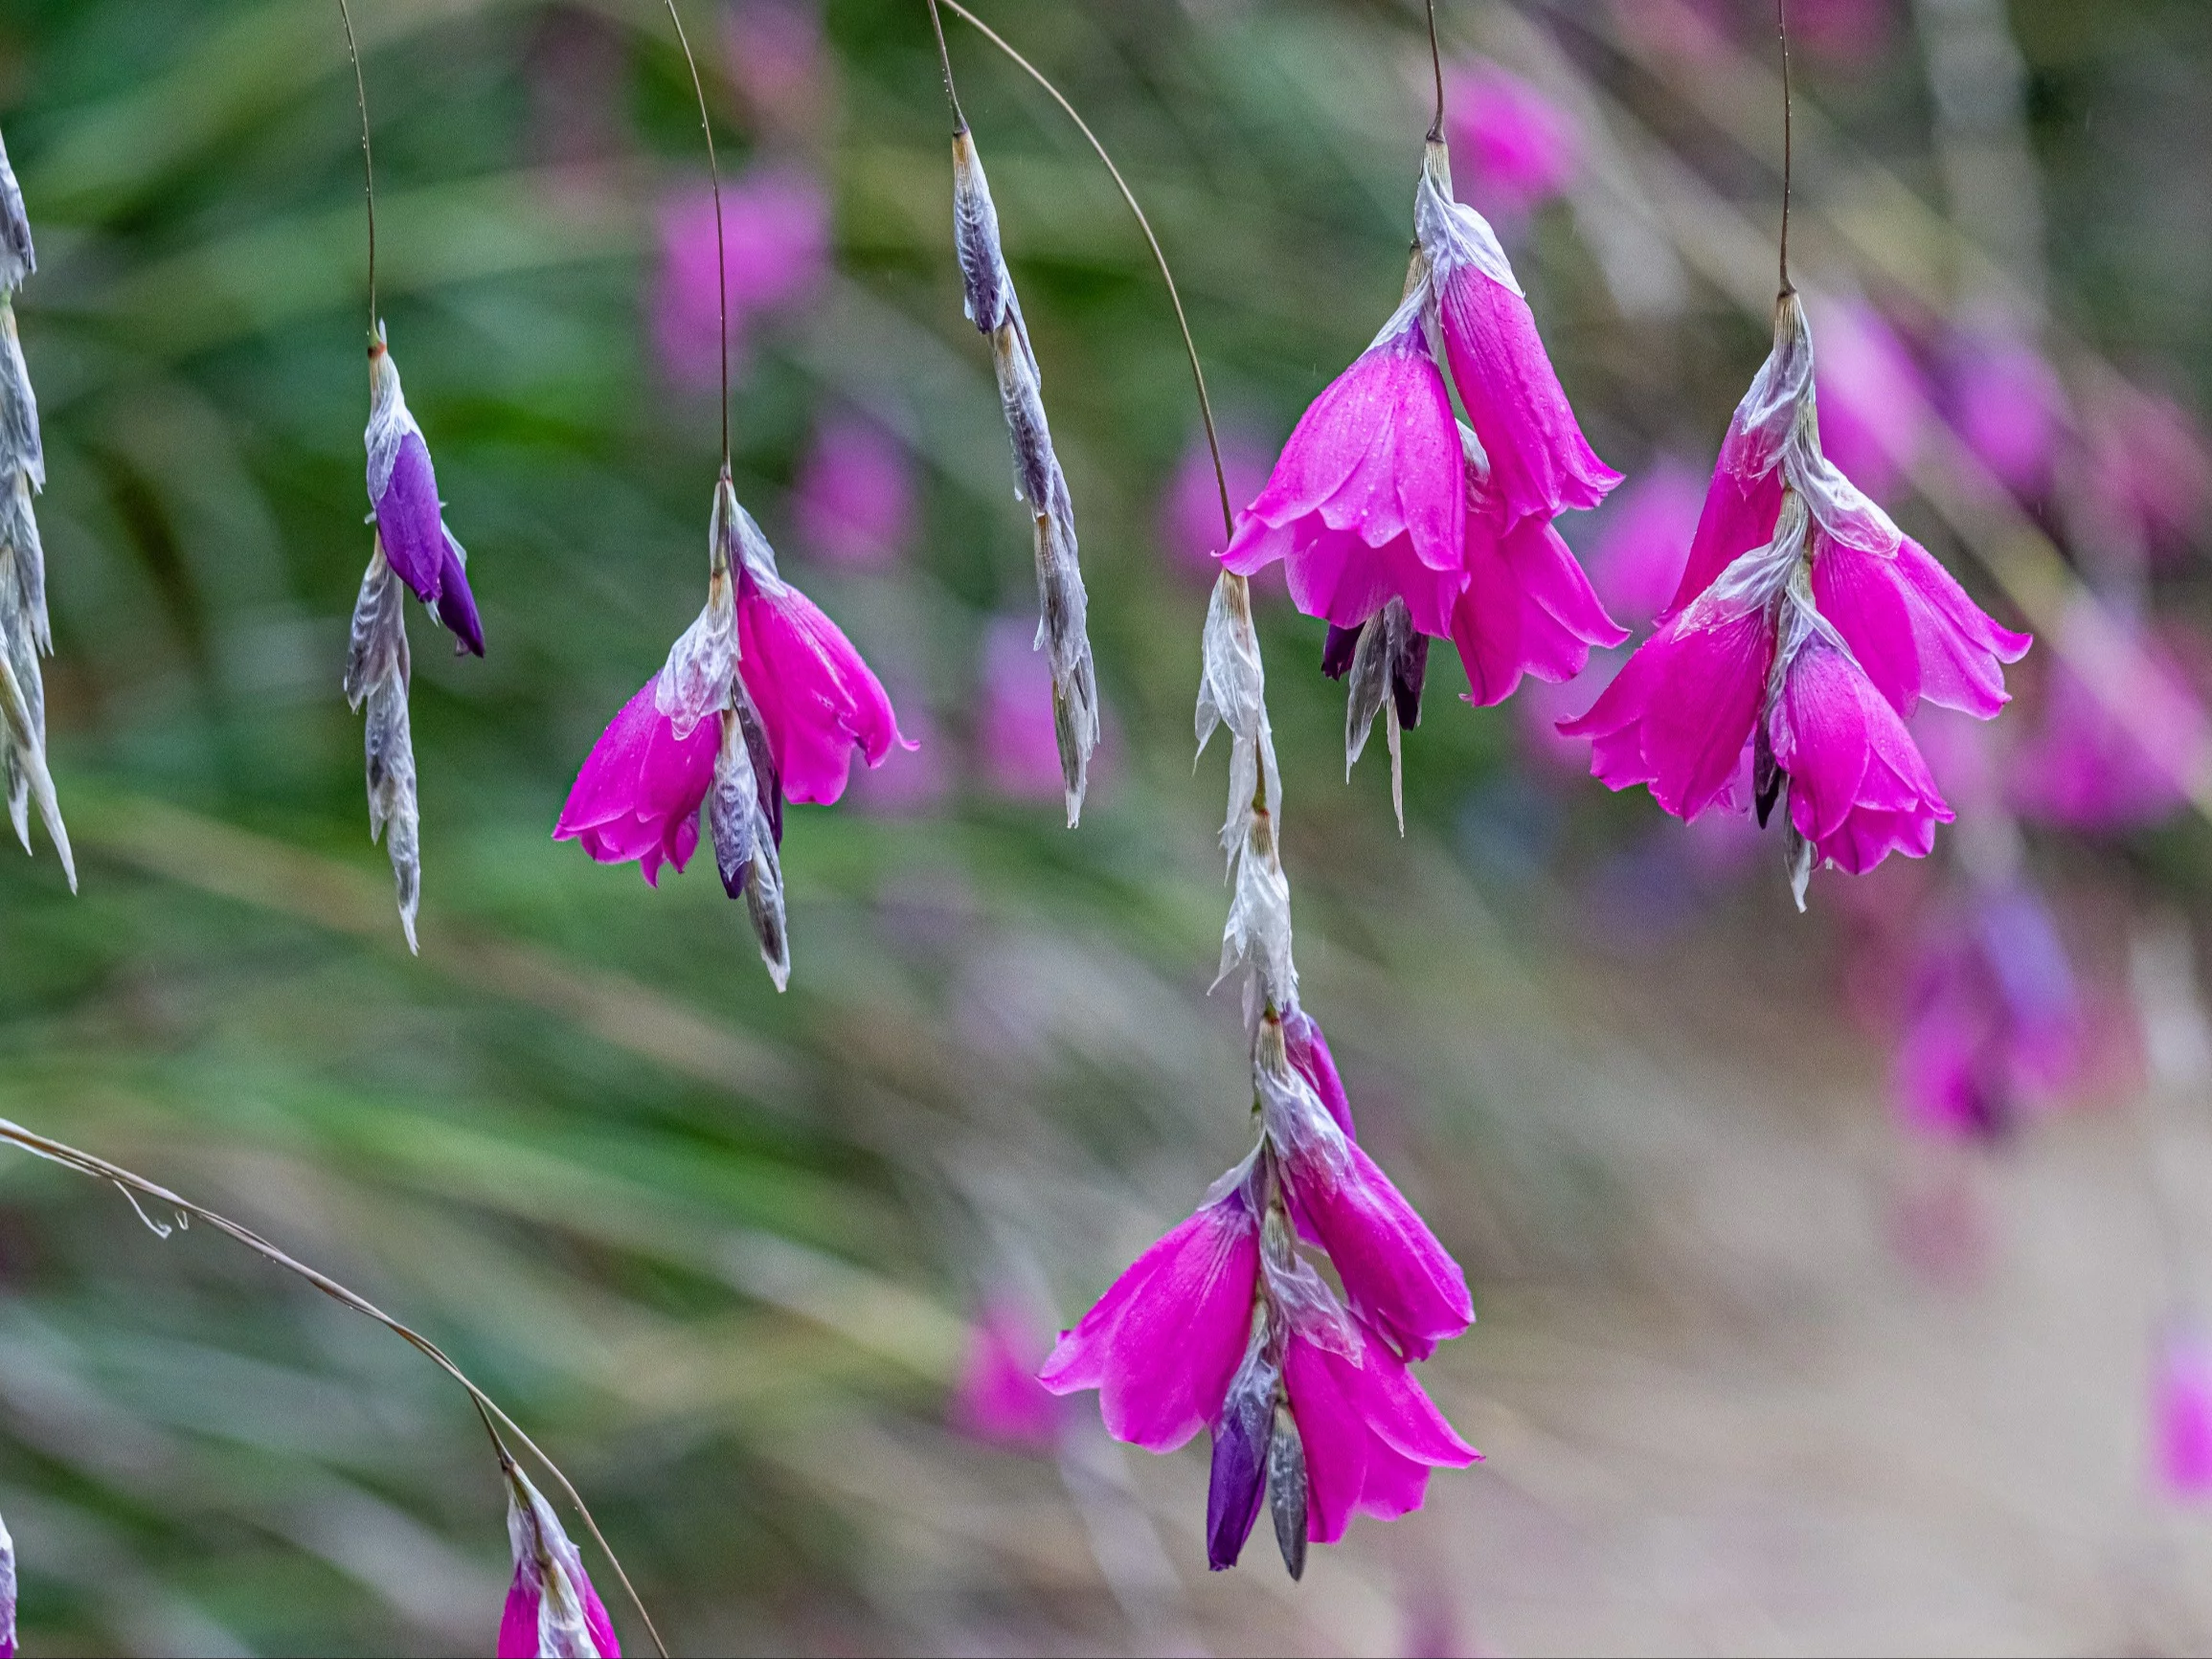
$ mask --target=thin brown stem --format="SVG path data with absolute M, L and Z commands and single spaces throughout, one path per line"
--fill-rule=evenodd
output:
M 370 336 L 373 345 L 377 330 L 376 282 L 375 279 L 376 252 L 372 163 L 370 126 L 366 109 L 365 84 L 348 1 L 338 0 L 350 61 L 355 78 L 364 161 L 365 195 L 367 217 L 367 275 Z
M 1794 164 L 1794 131 L 1792 77 L 1786 10 L 1787 0 L 1776 0 L 1777 28 L 1779 36 L 1783 92 L 1784 142 L 1783 196 L 1779 246 L 1779 294 L 1785 298 L 1795 291 L 1790 274 L 1789 250 Z
M 1434 116 L 1427 139 L 1432 143 L 1441 143 L 1443 138 L 1445 111 L 1445 96 L 1437 32 L 1435 0 L 1427 0 L 1427 21 L 1435 93 Z
M 947 43 L 937 0 L 929 0 L 928 8 L 938 51 L 945 92 L 955 123 L 954 130 L 956 136 L 969 130 L 957 95 Z
M 698 64 L 673 0 L 665 1 L 685 56 L 694 87 L 707 149 L 715 219 L 720 376 L 721 450 L 723 473 L 726 477 L 732 464 L 729 422 L 730 401 L 730 358 L 726 260 L 727 252 L 717 158 L 708 105 Z
M 971 25 L 1030 77 L 1053 99 L 1078 128 L 1106 168 L 1146 238 L 1169 294 L 1193 375 L 1200 410 L 1215 473 L 1226 534 L 1233 539 L 1235 523 L 1208 388 L 1181 296 L 1167 259 L 1144 212 L 1106 148 L 1063 94 L 1038 68 L 959 0 L 941 0 L 944 7 Z M 930 0 L 933 15 L 941 1 Z
M 634 1586 L 582 1498 L 565 1473 L 499 1403 L 470 1379 L 435 1342 L 390 1315 L 353 1290 L 299 1261 L 249 1228 L 109 1161 L 0 1118 L 0 1141 L 117 1187 L 136 1205 L 137 1195 L 147 1197 L 183 1216 L 196 1218 L 241 1244 L 273 1264 L 301 1278 L 342 1306 L 385 1327 L 424 1356 L 467 1392 L 503 1461 L 507 1455 L 500 1432 L 501 1426 L 538 1462 L 575 1508 L 607 1559 L 663 1659 L 668 1652 Z M 140 1211 L 141 1217 L 166 1236 L 166 1231 Z

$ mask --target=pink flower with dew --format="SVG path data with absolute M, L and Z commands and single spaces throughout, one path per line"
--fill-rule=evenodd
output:
M 1177 569 L 1209 585 L 1220 571 L 1216 561 L 1225 545 L 1219 487 L 1209 449 L 1201 432 L 1185 450 L 1160 504 L 1158 531 L 1162 546 L 1172 554 Z M 1221 432 L 1222 466 L 1233 508 L 1242 524 L 1246 504 L 1253 502 L 1268 482 L 1272 451 L 1260 439 L 1232 426 Z
M 1251 1337 L 1259 1264 L 1259 1222 L 1240 1169 L 1195 1214 L 1154 1244 L 1124 1272 L 1073 1329 L 1065 1333 L 1038 1376 L 1045 1388 L 1061 1395 L 1096 1387 L 1105 1426 L 1116 1439 L 1157 1452 L 1174 1450 L 1216 1420 Z
M 1347 629 L 1366 623 L 1394 596 L 1405 600 L 1420 632 L 1439 637 L 1449 632 L 1448 613 L 1464 584 L 1466 490 L 1464 453 L 1442 373 L 1429 348 L 1422 321 L 1422 295 L 1414 295 L 1370 346 L 1307 410 L 1220 559 L 1224 568 L 1249 577 L 1281 560 L 1293 600 L 1300 611 Z
M 775 132 L 802 128 L 821 112 L 826 99 L 828 69 L 819 0 L 727 0 L 722 33 L 724 64 L 730 79 L 758 124 Z
M 1062 800 L 1064 785 L 1050 694 L 1051 673 L 1049 658 L 1035 646 L 1035 621 L 1009 617 L 993 619 L 986 633 L 982 654 L 982 696 L 977 736 L 984 780 L 995 793 L 1017 801 Z M 1094 787 L 1106 778 L 1112 767 L 1112 729 L 1103 723 L 1100 747 L 1090 765 Z
M 772 164 L 725 184 L 723 231 L 733 357 L 741 356 L 745 333 L 754 317 L 792 308 L 811 297 L 827 272 L 830 250 L 829 201 L 815 177 L 793 167 Z M 703 183 L 682 187 L 664 197 L 660 213 L 662 264 L 653 301 L 654 332 L 665 369 L 678 384 L 704 391 L 717 384 L 720 359 L 715 216 L 711 192 Z
M 796 803 L 833 803 L 844 794 L 856 751 L 872 767 L 880 765 L 894 746 L 914 747 L 900 733 L 891 701 L 880 682 L 837 625 L 797 589 L 749 557 L 737 596 L 738 672 L 756 707 L 785 796 Z
M 1908 998 L 1907 1022 L 1893 1071 L 1893 1092 L 1901 1117 L 1913 1131 L 1944 1138 L 1995 1139 L 2013 1130 L 2024 1112 L 2052 1104 L 2079 1080 L 2086 1052 L 2084 1013 L 2069 962 L 2047 908 L 2026 888 L 2011 888 L 1977 899 L 1970 915 L 1943 914 L 1922 953 Z
M 660 675 L 656 673 L 615 716 L 590 752 L 564 805 L 554 831 L 555 841 L 577 840 L 596 863 L 614 863 L 638 861 L 646 883 L 656 886 L 662 863 L 672 863 L 679 874 L 687 865 L 699 841 L 698 812 L 712 780 L 719 739 L 718 722 L 702 720 L 684 738 L 675 735 L 673 721 L 655 706 Z
M 2212 1494 L 2212 1345 L 2193 1324 L 2176 1320 L 2160 1337 L 2155 1369 L 2153 1408 L 2156 1475 L 2166 1493 L 2177 1498 L 2197 1500 Z
M 2002 484 L 2023 498 L 2038 498 L 2048 488 L 2057 448 L 2069 416 L 2065 389 L 2055 370 L 2028 338 L 2003 326 L 1966 329 L 1953 339 L 1947 352 L 1946 401 L 1952 422 L 1967 447 Z
M 1529 517 L 1549 521 L 1565 510 L 1595 507 L 1622 478 L 1600 460 L 1585 438 L 1538 333 L 1532 311 L 1495 234 L 1480 214 L 1452 198 L 1450 162 L 1443 145 L 1430 145 L 1416 202 L 1416 235 L 1436 301 L 1436 318 L 1453 381 L 1488 467 L 1487 482 L 1508 531 Z
M 621 1649 L 605 1609 L 556 1515 L 520 1468 L 509 1463 L 506 1469 L 508 1485 L 508 1529 L 516 1574 L 508 1595 L 495 1647 L 499 1659 L 619 1659 Z
M 872 421 L 844 416 L 820 427 L 801 467 L 795 489 L 794 515 L 802 545 L 824 562 L 847 569 L 879 570 L 894 564 L 913 538 L 916 505 L 913 468 L 905 448 Z
M 1605 504 L 1594 520 L 1586 562 L 1592 584 L 1609 614 L 1634 627 L 1648 623 L 1665 608 L 1682 580 L 1690 546 L 1696 536 L 1706 494 L 1701 475 L 1679 457 L 1664 454 Z
M 1953 819 L 1904 722 L 1840 641 L 1817 635 L 1792 660 L 1767 728 L 1774 761 L 1789 780 L 1791 822 L 1813 850 L 1815 863 L 1830 863 L 1849 874 L 1864 874 L 1894 850 L 1918 858 L 1931 851 L 1935 825 Z
M 1529 518 L 1498 534 L 1496 518 L 1470 505 L 1467 557 L 1468 581 L 1452 611 L 1451 633 L 1471 684 L 1466 700 L 1479 707 L 1500 704 L 1519 687 L 1524 675 L 1554 684 L 1571 681 L 1587 667 L 1592 647 L 1618 646 L 1629 635 L 1610 617 L 1578 561 L 1550 522 Z
M 2132 619 L 2107 614 L 2114 649 L 2100 677 L 2109 694 L 2100 693 L 2071 661 L 2055 661 L 2045 680 L 2038 720 L 2012 757 L 2009 796 L 2016 809 L 2031 819 L 2082 831 L 2120 831 L 2153 825 L 2172 816 L 2188 799 L 2183 781 L 2202 766 L 2212 736 L 2205 710 L 2184 661 L 2203 664 L 2208 653 L 2203 639 L 2172 624 L 2156 635 Z M 2113 700 L 2127 710 L 2126 719 L 2113 709 Z
M 1048 1347 L 1017 1300 L 1002 1295 L 990 1300 L 970 1327 L 966 1351 L 952 1400 L 951 1418 L 955 1426 L 977 1439 L 1019 1449 L 1049 1449 L 1057 1441 L 1063 1417 L 1061 1401 L 1038 1380 L 1037 1371 Z
M 1573 118 L 1530 82 L 1485 59 L 1451 66 L 1446 73 L 1446 131 L 1464 160 L 1461 181 L 1471 202 L 1486 214 L 1516 219 L 1564 192 L 1580 168 L 1580 135 Z
M 1303 1446 L 1308 1483 L 1309 1537 L 1323 1544 L 1341 1540 L 1355 1512 L 1391 1520 L 1422 1507 L 1432 1468 L 1466 1468 L 1482 1457 L 1454 1430 L 1401 1359 L 1366 1327 L 1353 1320 L 1348 1351 L 1294 1324 L 1283 1361 L 1283 1380 Z
M 1873 306 L 1862 301 L 1849 300 L 1815 307 L 1821 344 L 1817 379 L 1820 442 L 1823 453 L 1864 492 L 1877 499 L 1887 498 L 1915 456 L 1926 430 L 1931 403 L 1927 381 L 1900 335 Z
M 2110 512 L 2155 549 L 2187 542 L 2202 528 L 2212 499 L 2212 445 L 2198 416 L 2169 396 L 2120 384 L 2108 389 L 2089 408 L 2088 436 L 2090 483 Z

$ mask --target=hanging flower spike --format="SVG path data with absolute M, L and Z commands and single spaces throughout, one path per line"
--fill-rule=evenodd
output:
M 954 135 L 956 252 L 963 274 L 966 316 L 991 342 L 994 369 L 1012 445 L 1017 494 L 1031 509 L 1041 612 L 1036 642 L 1050 661 L 1055 726 L 1069 826 L 1077 824 L 1087 787 L 1089 761 L 1100 738 L 1100 720 L 1094 661 L 1087 634 L 1087 597 L 1079 565 L 1072 499 L 1054 450 L 1041 395 L 1041 376 L 1003 250 L 995 207 L 970 131 L 961 120 Z
M 0 1659 L 13 1659 L 16 1643 L 17 1579 L 14 1546 L 4 1521 L 0 1519 Z M 6 202 L 0 199 L 0 208 L 5 208 Z
M 507 1598 L 496 1647 L 499 1659 L 619 1659 L 621 1649 L 609 1619 L 576 1549 L 552 1509 L 519 1467 L 502 1456 L 508 1488 L 508 1528 L 515 1562 L 515 1576 Z
M 30 810 L 34 801 L 73 891 L 78 888 L 73 856 L 48 764 L 43 680 L 38 659 L 52 651 L 42 548 L 32 502 L 46 481 L 36 403 L 20 346 L 12 302 L 13 291 L 35 270 L 35 253 L 19 186 L 0 141 L 0 777 L 4 777 L 11 821 L 26 851 L 31 851 Z
M 1988 719 L 2007 701 L 2001 666 L 2020 659 L 2031 641 L 1994 623 L 1923 548 L 1912 542 L 1820 452 L 1811 338 L 1803 308 L 1794 288 L 1777 301 L 1774 347 L 1729 425 L 1681 584 L 1658 629 L 1585 715 L 1560 729 L 1593 739 L 1592 773 L 1614 790 L 1643 782 L 1665 811 L 1689 820 L 1724 797 L 1738 808 L 1754 803 L 1763 825 L 1785 792 L 1790 796 L 1787 860 L 1800 908 L 1812 867 L 1822 861 L 1860 874 L 1895 850 L 1921 857 L 1930 848 L 1935 824 L 1952 817 L 1904 723 L 1924 700 Z M 1747 746 L 1753 748 L 1753 803 L 1736 799 L 1734 788 Z
M 480 617 L 466 579 L 464 550 L 444 525 L 434 469 L 423 434 L 405 403 L 396 368 L 386 346 L 382 323 L 369 350 L 372 408 L 366 433 L 368 491 L 385 558 L 400 578 L 456 638 L 456 649 L 483 656 L 485 647 Z
M 787 986 L 790 959 L 779 850 L 784 799 L 833 802 L 844 793 L 854 748 L 874 767 L 901 738 L 888 696 L 840 629 L 777 573 L 773 549 L 738 501 L 727 472 L 718 482 L 710 525 L 710 596 L 699 617 L 672 646 L 663 668 L 618 712 L 585 760 L 554 828 L 554 840 L 578 840 L 596 863 L 638 862 L 649 886 L 669 862 L 681 873 L 698 845 L 700 809 L 705 805 L 719 874 L 731 898 L 742 900 L 777 989 Z

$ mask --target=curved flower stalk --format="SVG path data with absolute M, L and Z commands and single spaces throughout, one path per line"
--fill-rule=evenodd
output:
M 1645 783 L 1664 810 L 1688 821 L 1717 803 L 1754 806 L 1761 825 L 1786 801 L 1787 863 L 1799 909 L 1816 864 L 1862 874 L 1895 850 L 1915 858 L 1930 851 L 1936 824 L 1953 817 L 1905 723 L 1923 700 L 1988 720 L 2008 701 L 2001 669 L 2024 654 L 2031 640 L 1996 624 L 1927 550 L 1908 538 L 1822 454 L 1815 398 L 1813 344 L 1803 306 L 1793 287 L 1777 299 L 1773 349 L 1730 422 L 1681 585 L 1652 636 L 1585 715 L 1560 729 L 1593 739 L 1592 773 L 1615 790 Z M 1741 777 L 1747 751 L 1752 759 L 1748 800 Z
M 1100 739 L 1100 719 L 1095 666 L 1087 631 L 1087 597 L 1079 564 L 1072 498 L 1053 446 L 1041 393 L 1041 374 L 1003 250 L 996 209 L 971 132 L 954 96 L 949 56 L 944 58 L 946 90 L 954 110 L 954 243 L 963 278 L 965 315 L 991 343 L 993 365 L 1012 448 L 1017 496 L 1030 506 L 1040 610 L 1036 645 L 1050 661 L 1055 727 L 1069 827 L 1077 825 L 1086 793 L 1090 759 Z
M 620 1659 L 621 1650 L 608 1615 L 558 1517 L 517 1464 L 502 1455 L 502 1466 L 508 1489 L 508 1528 L 515 1562 L 515 1575 L 507 1598 L 496 1644 L 497 1659 Z
M 1477 706 L 1501 703 L 1527 674 L 1556 684 L 1582 672 L 1592 647 L 1619 644 L 1628 634 L 1608 616 L 1580 565 L 1551 526 L 1563 510 L 1594 507 L 1619 480 L 1587 442 L 1539 337 L 1532 312 L 1496 234 L 1480 213 L 1454 199 L 1448 146 L 1433 132 L 1415 195 L 1416 240 L 1402 303 L 1371 345 L 1310 407 L 1221 556 L 1225 570 L 1249 576 L 1280 560 L 1297 607 L 1330 623 L 1322 671 L 1351 677 L 1346 731 L 1347 774 L 1378 713 L 1386 714 L 1398 815 L 1403 825 L 1400 729 L 1417 724 L 1428 638 L 1451 638 L 1463 659 Z M 1453 415 L 1453 389 L 1468 415 L 1464 424 Z
M 554 840 L 577 840 L 598 863 L 638 862 L 649 886 L 667 863 L 682 872 L 697 847 L 702 805 L 725 890 L 745 904 L 768 971 L 779 991 L 787 985 L 790 962 L 779 851 L 785 800 L 832 803 L 844 794 L 854 751 L 875 767 L 902 738 L 884 686 L 835 624 L 779 573 L 773 548 L 736 499 L 727 467 L 718 480 L 711 520 L 709 594 L 700 616 L 671 648 L 664 667 L 619 711 L 586 758 L 555 826 Z
M 35 399 L 20 346 L 11 296 L 35 269 L 35 252 L 19 186 L 0 141 L 0 777 L 4 777 L 11 821 L 27 853 L 31 848 L 29 816 L 34 801 L 74 892 L 78 886 L 73 857 L 47 760 L 44 689 L 39 659 L 53 650 L 46 598 L 43 553 L 33 504 L 46 478 Z
M 1214 1441 L 1208 1523 L 1209 1565 L 1233 1566 L 1265 1501 L 1286 1568 L 1301 1576 L 1308 1543 L 1339 1540 L 1355 1512 L 1391 1518 L 1420 1507 L 1431 1468 L 1468 1466 L 1479 1457 L 1447 1424 L 1407 1367 L 1468 1328 L 1475 1317 L 1463 1273 L 1356 1139 L 1348 1100 L 1319 1025 L 1298 1005 L 1288 887 L 1275 841 L 1281 793 L 1246 579 L 1226 572 L 1218 580 L 1206 624 L 1197 725 L 1200 751 L 1224 727 L 1230 742 L 1229 812 L 1222 831 L 1233 897 L 1224 934 L 1221 978 L 1241 983 L 1261 1135 L 1252 1154 L 1214 1186 L 1197 1213 L 1138 1260 L 1062 1340 L 1040 1376 L 1057 1393 L 1098 1387 L 1105 1425 L 1116 1437 L 1159 1452 L 1175 1449 L 1206 1426 Z M 1341 1303 L 1298 1249 L 1300 1240 L 1327 1255 L 1344 1289 Z
M 122 1166 L 0 1117 L 0 1143 L 118 1188 L 146 1223 L 163 1240 L 196 1220 L 304 1281 L 341 1306 L 374 1322 L 408 1343 L 466 1393 L 486 1431 L 509 1491 L 509 1535 L 517 1558 L 517 1581 L 509 1593 L 499 1637 L 498 1653 L 614 1656 L 619 1652 L 609 1620 L 557 1518 L 507 1449 L 508 1438 L 535 1460 L 577 1513 L 614 1571 L 627 1600 L 664 1659 L 667 1652 L 640 1597 L 571 1480 L 502 1406 L 470 1379 L 437 1344 L 344 1285 L 302 1262 L 254 1231 Z M 16 1589 L 12 1541 L 0 1524 L 0 1659 L 12 1659 Z M 536 1646 L 509 1645 L 509 1630 L 518 1626 L 518 1600 L 535 1594 L 529 1611 Z M 566 1609 L 578 1606 L 588 1646 L 553 1644 L 575 1634 Z M 173 1226 L 147 1214 L 141 1198 L 176 1216 Z M 566 1600 L 548 1607 L 556 1572 L 566 1589 Z

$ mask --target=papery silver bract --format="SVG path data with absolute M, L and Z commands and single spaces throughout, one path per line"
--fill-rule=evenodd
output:
M 6 291 L 0 291 L 0 467 L 22 470 L 36 488 L 43 489 L 45 470 L 35 398 L 22 352 L 13 306 Z
M 502 1454 L 508 1486 L 508 1528 L 516 1571 L 503 1616 L 496 1648 L 502 1659 L 526 1654 L 537 1659 L 618 1659 L 620 1648 L 604 1608 L 583 1566 L 581 1558 L 553 1510 L 527 1476 Z
M 966 315 L 991 342 L 994 370 L 1012 446 L 1017 494 L 1030 505 L 1041 616 L 1037 640 L 1051 665 L 1056 730 L 1070 826 L 1077 823 L 1087 786 L 1088 765 L 1101 730 L 1094 662 L 1087 632 L 1087 605 L 1070 492 L 1054 450 L 1041 394 L 1041 376 L 1002 247 L 995 206 L 970 133 L 964 126 L 954 137 L 956 249 L 963 276 Z
M 53 841 L 73 892 L 78 886 L 73 855 L 47 764 L 42 730 L 42 711 L 18 676 L 10 653 L 0 653 L 0 740 L 4 740 L 6 771 L 11 818 L 19 837 L 29 851 L 28 806 L 34 800 L 42 822 Z
M 741 684 L 736 689 L 736 706 L 722 715 L 722 735 L 706 812 L 719 876 L 730 898 L 743 898 L 771 976 L 779 991 L 787 986 L 790 963 L 779 845 L 780 835 L 780 789 L 756 715 Z
M 43 548 L 33 506 L 33 485 L 27 472 L 16 467 L 11 480 L 0 482 L 0 557 L 6 560 L 5 579 L 0 579 L 0 615 L 22 620 L 39 654 L 51 654 L 53 648 L 46 594 Z
M 365 742 L 368 796 L 372 841 L 382 836 L 395 874 L 398 910 L 411 951 L 418 950 L 416 928 L 420 882 L 418 796 L 408 700 L 411 661 L 405 623 L 405 588 L 388 563 L 379 539 L 364 577 L 352 617 L 345 690 L 350 706 L 358 711 L 366 701 Z

